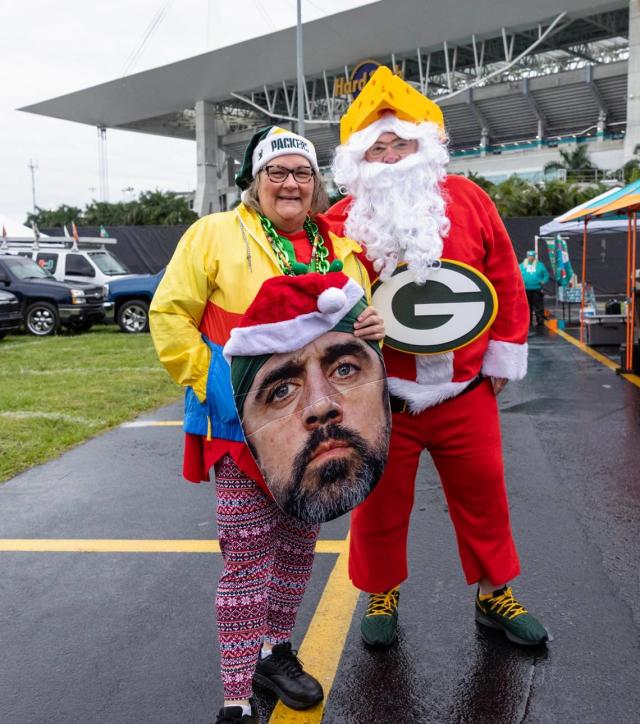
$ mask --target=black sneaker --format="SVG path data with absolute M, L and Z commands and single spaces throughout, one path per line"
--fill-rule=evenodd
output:
M 304 672 L 301 663 L 297 657 L 297 652 L 292 650 L 290 642 L 274 645 L 271 655 L 258 661 L 253 679 L 254 683 L 272 691 L 288 706 L 294 709 L 301 710 L 309 708 L 322 701 L 324 695 L 321 684 L 312 676 Z
M 259 720 L 257 716 L 254 716 L 252 707 L 252 715 L 243 715 L 243 709 L 239 706 L 230 706 L 228 707 L 223 707 L 219 712 L 214 724 L 259 724 Z

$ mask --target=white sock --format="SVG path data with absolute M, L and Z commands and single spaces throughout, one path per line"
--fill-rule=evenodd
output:
M 260 654 L 260 659 L 264 659 L 270 655 L 271 655 L 273 647 L 273 644 L 267 641 L 263 642 Z
M 252 712 L 250 702 L 247 700 L 224 700 L 224 707 L 242 707 L 242 716 L 251 716 Z

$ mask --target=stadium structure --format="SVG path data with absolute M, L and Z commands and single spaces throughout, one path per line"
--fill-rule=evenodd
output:
M 383 0 L 304 24 L 304 98 L 305 132 L 317 146 L 321 166 L 328 168 L 339 137 L 339 118 L 377 65 L 384 64 L 442 106 L 451 147 L 453 172 L 474 172 L 497 182 L 515 173 L 530 180 L 543 180 L 545 164 L 559 159 L 559 150 L 580 143 L 588 144 L 590 160 L 602 172 L 618 168 L 632 157 L 640 141 L 640 0 L 605 2 L 590 0 Z M 201 214 L 225 208 L 235 199 L 233 176 L 248 140 L 257 128 L 275 123 L 296 129 L 297 112 L 295 28 L 290 28 L 22 108 L 22 110 L 97 126 L 103 136 L 109 128 L 194 140 L 197 145 L 197 183 L 194 208 Z

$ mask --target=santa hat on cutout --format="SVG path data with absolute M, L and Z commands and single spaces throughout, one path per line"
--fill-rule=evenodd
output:
M 250 357 L 292 352 L 301 348 L 336 327 L 360 301 L 366 306 L 363 289 L 354 281 L 341 272 L 332 272 L 325 275 L 314 273 L 297 276 L 279 276 L 266 280 L 254 300 L 241 319 L 239 325 L 231 331 L 230 338 L 223 350 L 224 357 L 230 362 L 232 357 L 245 356 Z

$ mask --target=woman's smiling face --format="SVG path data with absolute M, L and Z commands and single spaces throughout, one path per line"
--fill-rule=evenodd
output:
M 270 179 L 267 173 L 264 169 L 259 173 L 258 196 L 263 213 L 270 219 L 277 228 L 284 232 L 291 233 L 301 230 L 306 216 L 309 212 L 315 185 L 315 177 L 306 183 L 298 183 L 292 173 L 282 182 L 275 182 Z M 276 165 L 291 170 L 302 167 L 311 168 L 308 160 L 304 156 L 293 154 L 276 157 L 270 165 Z

